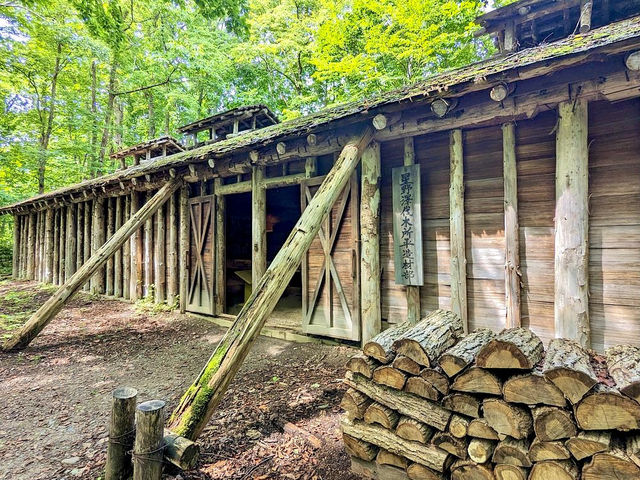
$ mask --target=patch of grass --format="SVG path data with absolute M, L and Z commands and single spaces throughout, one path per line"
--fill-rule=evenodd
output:
M 153 315 L 161 313 L 167 313 L 176 309 L 180 303 L 177 295 L 173 303 L 170 304 L 166 302 L 158 303 L 155 302 L 155 287 L 151 284 L 146 296 L 136 301 L 135 306 L 136 312 L 140 313 Z
M 0 339 L 6 339 L 12 336 L 11 332 L 21 327 L 28 320 L 30 316 L 30 311 L 29 313 L 15 314 L 0 314 Z

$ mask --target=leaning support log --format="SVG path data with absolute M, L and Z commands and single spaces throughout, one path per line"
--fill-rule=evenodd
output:
M 232 325 L 193 384 L 187 389 L 169 422 L 169 429 L 192 440 L 199 436 L 250 349 L 269 315 L 273 310 L 300 263 L 303 256 L 318 232 L 323 220 L 327 215 L 355 169 L 364 149 L 372 139 L 373 131 L 369 126 L 360 138 L 347 144 L 315 195 L 297 222 L 288 238 L 257 285 Z
M 89 260 L 40 307 L 20 330 L 3 345 L 4 351 L 23 349 L 34 339 L 62 308 L 65 304 L 97 270 L 101 268 L 109 257 L 128 240 L 131 235 L 154 213 L 181 184 L 181 180 L 175 179 L 170 181 L 157 192 L 152 199 L 148 202 L 122 226 L 120 230 L 95 252 Z
M 585 100 L 579 100 L 560 103 L 556 143 L 556 196 L 555 219 L 555 300 L 554 304 L 555 336 L 575 340 L 585 347 L 589 347 L 591 339 L 589 320 L 589 296 L 588 233 L 589 221 L 588 202 L 588 104 Z
M 107 449 L 107 457 L 105 471 L 105 480 L 123 480 L 129 478 L 131 471 L 131 457 L 130 452 L 133 447 L 135 432 L 135 414 L 137 394 L 137 390 L 129 387 L 121 387 L 114 390 L 112 397 L 112 407 L 109 431 L 109 443 Z

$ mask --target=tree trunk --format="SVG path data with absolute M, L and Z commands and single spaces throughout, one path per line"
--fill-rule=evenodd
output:
M 115 97 L 115 91 L 117 80 L 117 71 L 119 64 L 119 53 L 114 51 L 110 71 L 108 90 L 108 98 L 105 113 L 104 122 L 101 139 L 98 160 L 98 175 L 105 173 L 105 169 L 104 162 L 108 144 L 110 138 L 111 124 L 114 107 Z

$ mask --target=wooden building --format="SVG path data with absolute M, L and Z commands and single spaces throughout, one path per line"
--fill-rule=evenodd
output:
M 487 34 L 495 34 L 503 53 L 482 62 L 434 76 L 418 84 L 279 124 L 272 118 L 249 124 L 245 133 L 232 114 L 230 131 L 212 132 L 212 120 L 203 120 L 181 129 L 203 145 L 1 208 L 15 217 L 14 276 L 62 284 L 162 186 L 176 177 L 186 183 L 113 255 L 85 289 L 133 300 L 152 293 L 158 302 L 180 300 L 182 310 L 217 316 L 231 313 L 232 304 L 243 301 L 239 272 L 251 270 L 251 283 L 255 285 L 348 140 L 372 124 L 377 130 L 353 176 L 325 219 L 288 290 L 300 296 L 299 324 L 305 333 L 358 341 L 366 340 L 388 324 L 411 320 L 440 307 L 460 313 L 469 332 L 478 327 L 528 326 L 542 338 L 569 337 L 598 349 L 617 343 L 640 343 L 640 16 L 640 4 L 628 1 L 578 1 L 522 0 L 478 19 Z M 399 232 L 394 235 L 394 187 L 394 169 L 405 166 L 404 172 L 418 172 L 419 197 L 411 219 L 419 229 L 410 233 L 423 264 L 408 286 L 397 280 L 395 256 L 404 255 Z M 199 140 L 199 131 L 209 131 L 207 140 Z
M 129 147 L 110 154 L 110 158 L 119 160 L 121 169 L 125 169 L 129 165 L 128 158 L 132 158 L 131 165 L 139 165 L 140 163 L 149 162 L 165 156 L 174 154 L 184 150 L 184 147 L 175 139 L 169 136 L 164 136 Z

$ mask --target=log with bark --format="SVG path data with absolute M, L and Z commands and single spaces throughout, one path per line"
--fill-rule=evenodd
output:
M 491 460 L 494 450 L 496 446 L 496 442 L 491 440 L 476 438 L 472 438 L 469 443 L 468 448 L 468 453 L 469 459 L 476 463 L 483 464 Z
M 527 480 L 528 474 L 528 470 L 524 468 L 512 465 L 502 464 L 497 464 L 494 469 L 495 480 Z
M 616 388 L 623 394 L 628 396 L 636 401 L 640 402 L 640 347 L 628 345 L 621 345 L 608 348 L 606 352 L 607 365 L 609 373 L 616 382 Z
M 470 422 L 469 418 L 456 414 L 454 414 L 451 418 L 448 429 L 449 433 L 457 438 L 465 438 L 468 434 L 468 430 Z
M 432 385 L 437 390 L 443 395 L 448 395 L 450 389 L 449 380 L 441 370 L 437 368 L 425 368 L 420 371 L 420 376 Z
M 533 431 L 533 422 L 530 411 L 526 408 L 519 406 L 510 404 L 501 399 L 486 399 L 483 403 L 483 409 L 484 417 L 489 425 L 499 434 L 507 435 L 516 439 L 524 439 L 530 436 Z
M 399 414 L 395 411 L 384 405 L 377 403 L 372 403 L 365 412 L 364 417 L 364 421 L 367 423 L 372 424 L 376 423 L 390 430 L 395 428 L 400 418 Z
M 472 437 L 491 440 L 498 440 L 499 437 L 496 431 L 487 423 L 486 419 L 482 418 L 476 418 L 471 420 L 467 429 L 467 434 Z
M 548 460 L 534 464 L 529 475 L 529 480 L 576 480 L 580 474 L 575 463 L 571 460 Z
M 428 367 L 435 365 L 437 360 L 444 351 L 456 344 L 458 338 L 463 335 L 464 329 L 460 317 L 449 311 L 441 310 L 436 310 L 427 315 L 424 319 L 406 331 L 394 341 L 392 347 L 395 352 L 410 358 L 419 364 Z
M 534 425 L 534 431 L 537 438 L 543 441 L 551 441 L 569 438 L 575 436 L 577 432 L 576 426 L 570 412 L 556 407 L 539 407 L 533 409 L 532 413 Z
M 404 387 L 404 391 L 411 393 L 430 400 L 437 401 L 440 399 L 441 395 L 439 391 L 430 383 L 421 377 L 411 377 L 408 378 Z
M 405 384 L 407 377 L 407 375 L 401 371 L 387 365 L 384 365 L 377 368 L 373 373 L 373 381 L 379 384 L 388 386 L 398 390 L 402 390 Z
M 366 442 L 376 445 L 398 455 L 403 456 L 414 462 L 418 463 L 438 472 L 442 472 L 446 470 L 450 462 L 450 456 L 447 452 L 433 445 L 419 443 L 406 440 L 392 432 L 376 425 L 370 425 L 356 420 L 352 421 L 343 416 L 341 422 L 343 433 L 360 440 Z
M 570 459 L 571 455 L 569 451 L 562 441 L 542 441 L 536 438 L 532 443 L 529 450 L 529 457 L 532 462 L 538 462 L 550 460 L 566 460 Z
M 518 327 L 519 328 L 506 329 L 480 349 L 476 358 L 476 365 L 484 368 L 505 370 L 509 369 L 530 370 L 541 360 L 544 350 L 542 342 L 533 332 L 526 328 Z
M 401 414 L 415 419 L 433 427 L 441 431 L 445 430 L 451 416 L 451 412 L 437 403 L 381 385 L 375 383 L 358 374 L 347 372 L 345 382 L 348 386 L 361 392 L 377 402 L 387 406 L 396 410 Z
M 432 439 L 433 446 L 434 445 L 461 459 L 466 459 L 468 456 L 468 441 L 463 438 L 456 438 L 448 432 L 437 432 Z
M 558 387 L 572 404 L 578 403 L 588 391 L 592 389 L 598 382 L 587 352 L 576 342 L 565 339 L 554 339 L 549 344 L 546 353 L 542 371 L 546 377 Z
M 410 417 L 402 416 L 398 422 L 395 432 L 400 437 L 405 439 L 422 443 L 428 443 L 434 434 L 434 430 L 429 426 Z
M 373 358 L 381 363 L 386 364 L 392 361 L 395 356 L 395 354 L 392 348 L 394 341 L 403 335 L 412 326 L 407 322 L 405 322 L 383 331 L 372 339 L 364 344 L 363 349 L 364 354 Z
M 413 463 L 406 469 L 408 477 L 412 480 L 443 480 L 446 478 L 441 473 L 437 472 L 426 467 L 418 463 Z M 385 478 L 387 477 L 379 477 L 380 479 Z
M 380 465 L 388 465 L 396 467 L 404 470 L 409 466 L 409 461 L 405 457 L 395 454 L 383 449 L 380 449 L 376 457 L 376 462 Z
M 347 414 L 351 418 L 363 419 L 366 411 L 373 401 L 368 397 L 355 389 L 349 388 L 342 398 L 341 407 Z
M 348 370 L 359 373 L 366 377 L 370 379 L 373 378 L 373 372 L 381 365 L 376 360 L 370 357 L 363 354 L 357 354 L 348 361 L 346 366 Z
M 378 447 L 372 444 L 359 439 L 345 433 L 343 433 L 343 442 L 347 451 L 351 456 L 367 461 L 371 461 L 375 459 L 378 451 Z
M 528 453 L 530 445 L 529 441 L 525 439 L 521 440 L 517 440 L 511 437 L 507 437 L 498 443 L 495 448 L 492 459 L 493 463 L 500 464 L 506 464 L 521 467 L 531 467 L 532 463 L 529 457 Z
M 588 463 L 583 466 L 582 473 L 582 480 L 637 480 L 640 476 L 640 469 L 626 454 L 622 449 L 615 448 L 604 452 L 595 454 Z
M 375 479 L 398 480 L 406 480 L 409 478 L 404 470 L 391 466 L 378 464 L 380 463 L 366 461 L 353 456 L 351 459 L 351 470 L 356 474 L 366 478 Z
M 576 460 L 580 461 L 591 457 L 597 453 L 608 451 L 611 447 L 612 433 L 607 431 L 580 431 L 577 435 L 566 440 L 565 444 L 568 449 Z
M 476 330 L 462 339 L 454 346 L 448 349 L 439 359 L 439 364 L 448 376 L 452 377 L 456 375 L 474 362 L 478 353 L 487 343 L 497 336 L 492 330 L 484 328 Z
M 446 409 L 459 414 L 474 418 L 480 418 L 480 411 L 481 401 L 474 396 L 462 393 L 453 393 L 448 395 L 442 399 L 442 406 Z
M 640 429 L 640 404 L 634 400 L 626 396 L 622 395 L 614 389 L 609 388 L 599 383 L 596 389 L 584 397 L 575 408 L 575 416 L 578 426 L 583 430 L 610 430 L 627 431 Z
M 498 396 L 502 394 L 502 382 L 496 375 L 485 369 L 477 367 L 471 367 L 456 377 L 451 385 L 451 389 L 457 391 L 476 394 L 493 395 Z
M 567 402 L 561 390 L 554 384 L 540 373 L 535 372 L 516 376 L 510 378 L 503 384 L 503 396 L 506 401 L 512 403 L 519 403 L 529 405 L 536 405 L 540 404 L 561 407 L 565 407 Z
M 480 465 L 470 461 L 458 460 L 451 466 L 451 480 L 494 480 L 493 470 L 490 465 Z
M 403 355 L 397 355 L 395 359 L 393 360 L 392 367 L 396 369 L 411 375 L 419 375 L 421 370 L 421 366 L 416 362 L 410 358 Z

